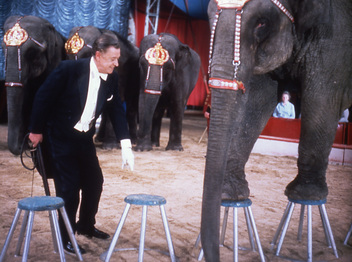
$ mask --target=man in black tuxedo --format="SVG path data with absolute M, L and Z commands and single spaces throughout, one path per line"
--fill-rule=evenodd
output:
M 63 198 L 68 216 L 74 231 L 90 238 L 94 237 L 102 239 L 108 239 L 109 235 L 95 228 L 95 216 L 97 212 L 103 184 L 103 175 L 99 164 L 93 139 L 95 132 L 95 122 L 105 107 L 108 110 L 117 139 L 120 140 L 121 146 L 123 165 L 128 165 L 133 171 L 134 161 L 124 108 L 118 94 L 118 76 L 114 68 L 118 66 L 118 60 L 120 56 L 120 48 L 116 36 L 109 34 L 102 34 L 93 45 L 94 57 L 74 61 L 70 60 L 64 61 L 52 72 L 38 91 L 35 98 L 32 111 L 29 138 L 35 147 L 44 140 L 46 146 L 50 156 L 56 191 L 56 195 Z M 74 250 L 66 231 L 62 218 L 60 217 L 60 228 L 65 250 L 74 254 Z M 78 222 L 76 224 L 76 215 L 80 199 L 79 194 L 81 190 L 81 203 Z M 80 247 L 82 253 L 86 252 Z

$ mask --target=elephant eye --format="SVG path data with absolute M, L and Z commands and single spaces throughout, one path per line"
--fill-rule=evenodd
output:
M 264 19 L 259 19 L 255 25 L 254 30 L 254 35 L 255 39 L 258 43 L 263 41 L 268 35 L 269 33 L 268 21 L 267 21 Z

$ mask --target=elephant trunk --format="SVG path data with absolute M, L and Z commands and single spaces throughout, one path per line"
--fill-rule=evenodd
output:
M 163 83 L 161 80 L 161 72 L 160 66 L 151 66 L 149 65 L 146 76 L 142 76 L 145 80 L 141 84 L 140 88 L 139 105 L 139 128 L 137 136 L 138 137 L 137 144 L 137 150 L 152 150 L 152 145 L 151 138 L 153 119 L 154 113 L 160 98 L 161 94 L 158 93 L 161 92 Z
M 26 129 L 26 124 L 24 120 L 23 111 L 23 102 L 24 92 L 22 87 L 7 87 L 7 96 L 8 118 L 8 147 L 11 153 L 15 155 L 19 155 L 21 150 L 22 142 L 25 135 Z
M 219 261 L 219 239 L 220 213 L 221 197 L 223 189 L 223 183 L 225 175 L 228 158 L 228 153 L 230 149 L 232 137 L 236 134 L 235 124 L 239 122 L 243 116 L 241 110 L 246 102 L 245 95 L 240 91 L 235 92 L 227 90 L 212 89 L 212 105 L 209 130 L 209 134 L 206 161 L 204 181 L 202 209 L 201 236 L 206 261 Z
M 149 94 L 144 93 L 144 90 L 142 90 L 139 99 L 139 127 L 137 137 L 138 137 L 137 142 L 137 149 L 139 148 L 142 150 L 147 149 L 145 150 L 150 150 L 152 149 L 151 142 L 151 136 L 153 117 L 154 112 L 160 97 L 159 95 Z

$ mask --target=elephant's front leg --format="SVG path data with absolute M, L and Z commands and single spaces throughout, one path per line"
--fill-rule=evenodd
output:
M 182 142 L 181 144 L 182 136 L 182 125 L 184 114 L 185 105 L 182 100 L 183 99 L 180 99 L 176 101 L 171 101 L 170 107 L 170 122 L 169 137 L 169 141 L 166 150 L 174 150 L 183 151 Z
M 162 121 L 163 116 L 166 108 L 165 105 L 165 101 L 164 103 L 165 98 L 161 96 L 154 112 L 152 121 L 151 140 L 152 146 L 157 147 L 161 146 L 160 145 L 160 137 Z
M 137 145 L 134 149 L 137 151 L 148 151 L 152 150 L 151 134 L 152 130 L 152 126 L 153 116 L 159 100 L 159 95 L 145 94 L 142 91 L 139 98 L 139 127 L 137 137 L 138 135 Z
M 320 200 L 326 198 L 328 194 L 328 189 L 326 181 L 326 172 L 330 152 L 336 133 L 339 118 L 340 118 L 342 106 L 334 104 L 338 100 L 333 98 L 333 94 L 326 97 L 320 94 L 325 94 L 329 92 L 321 90 L 318 94 L 313 94 L 308 91 L 306 91 L 302 101 L 302 109 L 301 132 L 299 147 L 298 170 L 298 174 L 294 180 L 286 186 L 285 195 L 292 199 L 315 200 Z M 327 82 L 326 87 L 331 85 Z
M 264 94 L 263 92 L 264 86 L 261 89 L 253 88 L 247 91 L 250 93 L 245 107 L 235 114 L 242 115 L 240 122 L 236 125 L 231 138 L 227 159 L 226 167 L 223 182 L 221 199 L 240 200 L 244 200 L 248 198 L 250 193 L 245 173 L 245 166 L 256 141 L 264 128 L 274 109 L 276 104 L 276 89 L 270 85 Z

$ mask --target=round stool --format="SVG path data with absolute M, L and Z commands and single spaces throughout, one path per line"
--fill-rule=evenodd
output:
M 49 216 L 51 227 L 54 246 L 55 252 L 59 251 L 61 261 L 65 261 L 65 259 L 61 237 L 56 210 L 60 211 L 65 223 L 71 242 L 75 249 L 76 255 L 79 261 L 83 261 L 82 257 L 71 226 L 66 213 L 63 199 L 58 197 L 46 196 L 39 196 L 35 197 L 30 197 L 20 200 L 11 226 L 1 253 L 0 262 L 4 261 L 6 253 L 22 211 L 23 210 L 25 211 L 22 224 L 16 249 L 15 256 L 20 256 L 20 252 L 24 236 L 25 230 L 26 228 L 26 234 L 22 260 L 22 262 L 27 261 L 33 224 L 35 211 L 49 211 Z
M 120 250 L 114 249 L 127 216 L 131 205 L 138 205 L 142 206 L 142 217 L 140 239 L 138 260 L 139 262 L 143 261 L 144 247 L 146 228 L 147 210 L 148 206 L 159 206 L 166 236 L 167 241 L 169 250 L 169 254 L 172 262 L 176 262 L 176 259 L 173 246 L 164 206 L 166 203 L 166 199 L 161 196 L 141 194 L 133 194 L 127 196 L 124 200 L 126 203 L 126 205 L 121 218 L 111 242 L 108 251 L 103 253 L 100 258 L 106 262 L 110 261 L 111 256 L 114 251 L 118 251 Z
M 278 243 L 277 248 L 275 255 L 278 256 L 280 252 L 284 239 L 294 208 L 295 204 L 300 204 L 301 206 L 300 217 L 297 238 L 300 242 L 302 238 L 302 232 L 305 206 L 307 206 L 307 261 L 312 261 L 312 206 L 319 206 L 320 215 L 322 222 L 324 230 L 326 240 L 328 247 L 333 248 L 334 255 L 338 258 L 338 255 L 334 239 L 325 207 L 326 199 L 320 200 L 300 200 L 288 199 L 288 203 L 281 220 L 278 228 L 271 243 L 271 249 L 273 249 L 276 244 L 281 231 L 282 230 L 281 236 Z
M 221 201 L 221 206 L 225 207 L 223 222 L 220 237 L 220 246 L 224 246 L 225 236 L 228 218 L 229 208 L 233 208 L 233 241 L 234 261 L 237 262 L 238 260 L 238 215 L 237 217 L 238 212 L 238 208 L 243 208 L 247 226 L 249 238 L 250 243 L 252 251 L 256 251 L 255 247 L 254 236 L 256 241 L 256 242 L 261 261 L 264 262 L 265 260 L 259 237 L 251 208 L 252 202 L 250 199 L 240 201 L 226 200 Z M 203 249 L 201 249 L 198 257 L 198 261 L 202 260 L 203 256 Z M 199 233 L 195 246 L 198 247 L 200 240 L 200 235 Z

